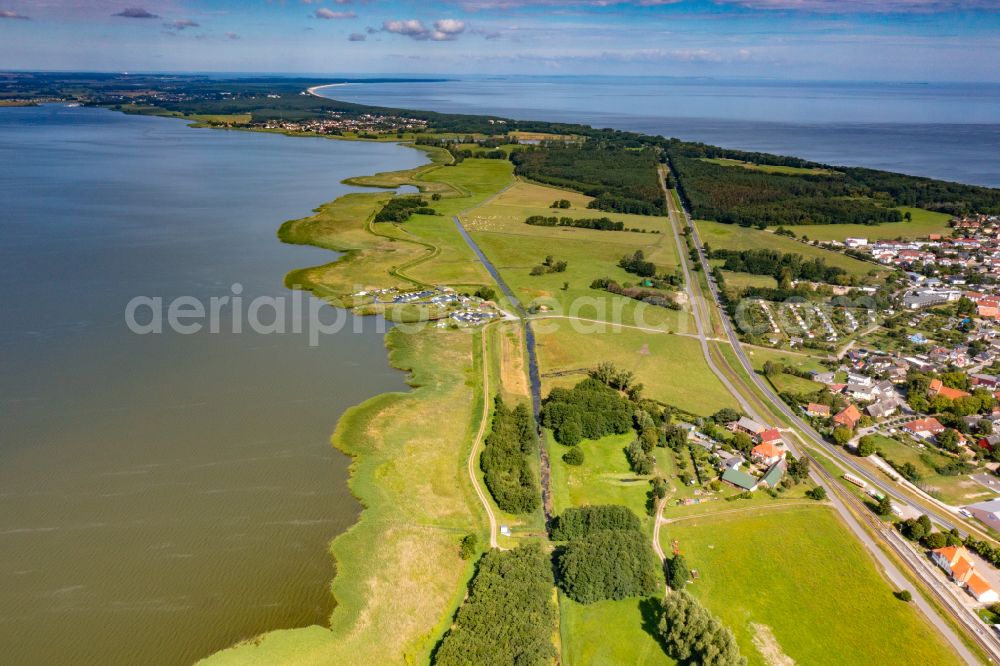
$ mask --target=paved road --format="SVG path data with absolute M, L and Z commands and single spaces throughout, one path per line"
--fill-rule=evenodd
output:
M 739 401 L 749 416 L 763 423 L 770 421 L 754 408 L 742 393 L 738 392 L 726 376 L 720 372 L 710 353 L 704 331 L 703 315 L 709 320 L 707 307 L 702 301 L 700 287 L 691 280 L 686 249 L 682 243 L 680 233 L 680 216 L 669 195 L 666 191 L 671 228 L 676 241 L 697 330 L 701 338 L 703 354 L 713 372 Z M 883 552 L 847 506 L 841 495 L 846 493 L 834 482 L 826 482 L 820 475 L 823 470 L 814 464 L 811 476 L 815 483 L 826 488 L 830 502 L 857 539 L 866 547 L 882 568 L 885 575 L 897 589 L 909 589 L 910 583 L 891 559 Z M 943 635 L 963 661 L 970 664 L 980 663 L 960 638 L 920 594 L 914 594 L 913 602 Z M 748 375 L 759 387 L 761 383 L 743 351 L 727 317 L 723 316 L 722 321 L 732 346 Z M 695 228 L 684 210 L 683 219 L 691 229 L 701 265 L 716 303 L 722 309 L 718 294 L 710 277 L 710 269 Z M 882 534 L 899 556 L 905 559 L 912 556 L 906 545 L 892 543 L 893 537 L 901 539 L 892 528 L 887 528 L 879 521 L 872 521 L 871 526 Z M 796 425 L 803 422 L 772 392 L 764 389 L 764 394 Z M 926 568 L 910 560 L 910 566 L 917 575 L 926 574 Z M 971 633 L 982 630 L 971 624 L 978 621 L 965 617 Z M 953 613 L 961 620 L 968 614 L 953 609 Z M 797 455 L 801 455 L 790 441 L 789 448 Z M 947 601 L 938 590 L 938 598 L 947 605 Z M 994 656 L 1000 655 L 1000 650 L 993 649 Z M 657 528 L 660 522 L 660 514 L 657 514 Z M 936 582 L 925 578 L 925 584 Z M 991 645 L 987 643 L 982 646 L 989 650 Z M 864 513 L 859 515 L 871 517 Z
M 778 396 L 755 372 L 728 317 L 722 316 L 722 324 L 734 352 L 756 388 L 807 438 L 807 443 L 821 449 L 873 486 L 883 491 L 899 502 L 912 504 L 946 530 L 956 528 L 962 533 L 975 532 L 979 538 L 995 541 L 990 535 L 976 527 L 966 524 L 956 516 L 957 510 L 923 493 L 918 497 L 907 496 L 899 492 L 897 488 L 889 485 L 881 478 L 838 447 L 831 445 Z M 686 211 L 682 211 L 683 218 L 691 229 L 700 261 L 705 268 L 709 266 L 697 230 Z M 716 286 L 709 273 L 705 275 L 713 297 L 722 311 L 721 300 Z M 672 214 L 679 215 L 674 209 L 673 201 L 668 198 Z

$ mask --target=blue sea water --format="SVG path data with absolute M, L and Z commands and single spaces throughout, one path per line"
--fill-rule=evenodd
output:
M 664 135 L 740 149 L 793 155 L 830 164 L 870 167 L 1000 188 L 1000 84 L 930 83 L 789 82 L 768 80 L 734 80 L 649 77 L 517 77 L 459 78 L 441 82 L 350 84 L 322 89 L 324 96 L 362 103 L 460 113 L 490 114 L 512 118 L 572 122 Z

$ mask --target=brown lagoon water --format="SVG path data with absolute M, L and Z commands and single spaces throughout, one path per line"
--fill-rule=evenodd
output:
M 279 244 L 274 235 L 278 224 L 350 189 L 338 183 L 347 176 L 418 165 L 423 155 L 402 147 L 187 128 L 181 121 L 123 115 L 94 109 L 49 106 L 0 110 L 0 503 L 0 662 L 14 664 L 184 664 L 265 630 L 324 622 L 332 606 L 327 584 L 334 574 L 326 544 L 355 521 L 359 508 L 346 489 L 348 459 L 330 448 L 327 437 L 344 409 L 382 391 L 405 389 L 402 374 L 390 369 L 375 319 L 365 320 L 362 335 L 346 330 L 310 348 L 305 335 L 214 334 L 137 336 L 126 329 L 122 312 L 133 295 L 223 297 L 239 281 L 246 299 L 260 295 L 289 296 L 281 280 L 289 269 L 332 260 L 331 252 Z

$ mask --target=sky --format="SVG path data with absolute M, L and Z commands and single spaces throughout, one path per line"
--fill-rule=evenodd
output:
M 251 72 L 321 74 L 448 74 L 625 75 L 751 77 L 804 80 L 949 81 L 1000 81 L 1000 0 L 228 0 L 0 0 L 0 69 L 31 70 Z

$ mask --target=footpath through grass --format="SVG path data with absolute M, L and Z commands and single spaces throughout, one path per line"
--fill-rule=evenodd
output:
M 829 506 L 817 505 L 770 512 L 764 510 L 751 514 L 709 515 L 663 526 L 660 537 L 667 552 L 675 538 L 689 565 L 698 571 L 700 577 L 688 589 L 735 632 L 742 651 L 753 664 L 781 663 L 784 655 L 800 664 L 820 665 L 863 664 L 955 664 L 955 655 L 912 605 L 897 600 L 863 549 L 844 529 Z

